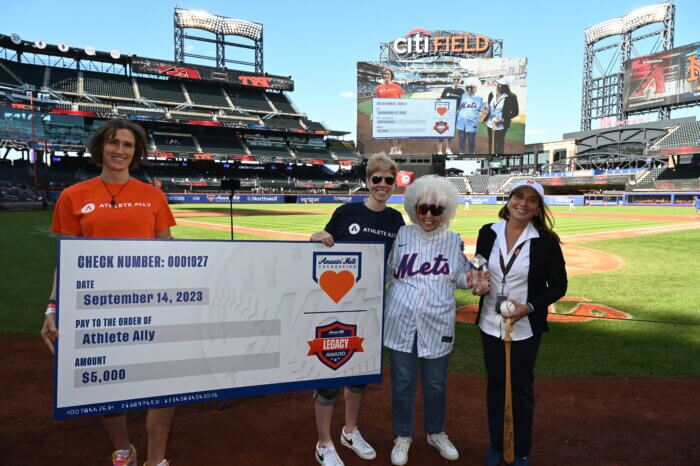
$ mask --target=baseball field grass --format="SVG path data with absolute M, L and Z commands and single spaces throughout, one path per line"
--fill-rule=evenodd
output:
M 623 262 L 622 267 L 607 272 L 583 274 L 570 277 L 567 296 L 581 298 L 628 313 L 631 318 L 624 320 L 593 319 L 585 322 L 552 322 L 541 346 L 537 369 L 539 375 L 574 377 L 602 376 L 651 377 L 699 376 L 700 370 L 700 228 L 657 233 L 636 237 L 616 237 L 576 244 L 618 256 Z M 49 231 L 51 212 L 0 213 L 3 234 L 0 240 L 0 258 L 4 272 L 0 287 L 0 334 L 38 334 L 56 260 L 56 239 Z M 697 223 L 690 208 L 618 207 L 580 207 L 571 214 L 566 207 L 555 207 L 556 231 L 564 237 L 586 233 L 627 232 L 645 228 Z M 302 205 L 280 205 L 237 205 L 234 226 L 268 230 L 259 234 L 235 233 L 236 240 L 270 239 L 270 232 L 309 234 L 323 228 L 335 206 L 324 204 Z M 227 206 L 173 205 L 176 215 L 187 214 L 187 220 L 198 223 L 176 226 L 172 232 L 180 239 L 229 239 Z M 457 342 L 451 360 L 451 370 L 479 375 L 484 372 L 477 326 L 458 323 Z M 496 220 L 497 206 L 473 206 L 469 212 L 463 212 L 461 207 L 451 229 L 467 239 L 475 237 L 481 225 Z M 458 290 L 456 297 L 458 306 L 477 302 L 471 294 Z M 569 309 L 572 305 L 567 303 L 560 308 Z

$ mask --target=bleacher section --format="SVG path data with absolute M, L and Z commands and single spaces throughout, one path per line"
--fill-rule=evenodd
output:
M 243 155 L 247 153 L 241 141 L 233 137 L 223 138 L 225 137 L 201 136 L 200 134 L 197 138 L 201 148 L 204 153 L 209 153 L 231 155 Z
M 7 62 L 4 61 L 0 61 L 0 85 L 16 86 L 20 84 L 13 76 L 8 73 L 3 64 Z
M 299 121 L 297 118 L 282 116 L 275 116 L 275 117 L 263 120 L 264 124 L 273 128 L 282 129 L 284 130 L 289 129 L 294 130 L 298 129 L 302 129 Z
M 455 186 L 460 194 L 464 194 L 469 193 L 467 186 L 463 177 L 447 177 L 447 180 L 454 186 Z
M 648 171 L 646 175 L 638 181 L 636 183 L 630 182 L 627 183 L 626 188 L 627 191 L 638 190 L 642 190 L 653 189 L 654 185 L 654 182 L 658 177 L 665 169 L 665 167 L 658 167 Z
M 303 118 L 303 123 L 309 131 L 323 131 L 323 132 L 327 131 L 325 127 L 322 124 L 318 122 L 312 121 L 306 118 Z
M 187 82 L 185 86 L 190 97 L 194 105 L 229 108 L 229 105 L 224 96 L 220 87 L 209 84 L 204 84 L 193 82 Z
M 51 67 L 53 68 L 49 68 L 49 79 L 48 86 L 54 90 L 62 93 L 73 94 L 78 94 L 78 74 L 75 69 L 59 68 Z
M 268 92 L 266 95 L 278 111 L 282 113 L 289 113 L 296 114 L 298 113 L 293 107 L 290 102 L 284 94 L 278 93 Z
M 472 188 L 474 193 L 483 194 L 488 193 L 489 175 L 472 175 L 467 177 Z
M 187 134 L 163 134 L 153 133 L 153 138 L 156 145 L 157 151 L 165 152 L 186 153 L 193 153 L 197 152 L 194 141 L 191 135 Z
M 16 76 L 25 84 L 29 84 L 39 89 L 43 87 L 45 71 L 45 67 L 36 65 L 22 64 L 10 61 L 3 61 L 2 63 Z
M 493 175 L 489 177 L 487 187 L 488 193 L 498 193 L 503 192 L 501 188 L 502 186 L 508 179 L 512 175 Z
M 333 160 L 331 155 L 324 146 L 323 148 L 309 145 L 303 146 L 291 146 L 294 153 L 297 158 L 307 159 L 328 160 Z
M 247 139 L 246 143 L 252 155 L 256 157 L 272 158 L 276 157 L 286 159 L 290 159 L 291 155 L 285 144 L 281 142 L 274 142 L 259 138 Z
M 335 154 L 338 159 L 356 159 L 359 155 L 356 148 L 351 142 L 347 141 L 333 140 L 329 140 L 328 145 L 329 149 Z
M 700 146 L 700 122 L 695 121 L 681 124 L 675 131 L 664 138 L 660 141 L 659 146 L 660 149 L 688 146 Z
M 186 103 L 185 97 L 178 81 L 174 81 L 151 79 L 140 78 L 137 80 L 140 95 L 144 98 L 155 102 L 177 104 Z
M 134 100 L 135 97 L 131 78 L 126 76 L 112 75 L 107 75 L 103 73 L 83 72 L 83 88 L 85 92 L 91 95 L 102 97 L 118 99 L 125 99 Z M 55 70 L 52 70 L 52 75 Z
M 250 89 L 240 88 L 227 88 L 226 91 L 235 107 L 246 110 L 259 111 L 269 113 L 273 111 L 265 98 L 264 92 Z

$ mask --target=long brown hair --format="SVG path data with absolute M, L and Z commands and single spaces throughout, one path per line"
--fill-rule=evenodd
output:
M 542 198 L 538 194 L 538 203 L 537 214 L 530 219 L 539 233 L 544 236 L 549 236 L 555 239 L 559 243 L 561 243 L 561 239 L 553 230 L 555 223 L 553 215 L 550 209 L 544 202 Z M 509 220 L 510 216 L 506 203 L 498 212 L 498 216 L 503 219 Z M 508 200 L 514 195 L 515 191 L 510 193 Z

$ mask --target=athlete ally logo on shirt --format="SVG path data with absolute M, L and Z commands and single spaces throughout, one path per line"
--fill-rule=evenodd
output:
M 360 228 L 359 224 L 355 223 L 354 223 L 349 226 L 348 230 L 350 234 L 355 235 L 359 233 L 360 232 Z
M 407 276 L 411 277 L 419 274 L 424 275 L 449 275 L 450 269 L 448 259 L 441 254 L 433 258 L 433 263 L 427 261 L 423 263 L 417 268 L 415 267 L 418 254 L 416 252 L 411 254 L 404 254 L 397 268 L 394 273 L 394 277 L 398 279 L 403 278 Z
M 86 214 L 91 212 L 95 210 L 95 204 L 93 203 L 88 203 L 84 205 L 81 210 L 81 213 Z

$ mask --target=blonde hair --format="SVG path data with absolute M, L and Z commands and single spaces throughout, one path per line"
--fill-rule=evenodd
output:
M 390 171 L 395 178 L 399 170 L 398 164 L 384 153 L 379 153 L 381 154 L 376 154 L 370 157 L 367 163 L 366 172 L 366 179 L 368 179 L 375 173 L 379 171 Z

